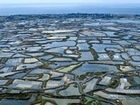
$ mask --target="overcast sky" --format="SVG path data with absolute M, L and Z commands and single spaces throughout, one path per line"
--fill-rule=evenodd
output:
M 111 4 L 109 3 L 114 4 L 130 4 L 134 3 L 132 4 L 140 3 L 140 0 L 0 0 L 0 4 L 37 4 L 38 3 L 42 4 L 46 3 L 44 4 L 50 3 L 54 4 L 55 3 L 67 3 L 65 4 L 70 3 L 84 3 L 82 4 L 86 3 L 90 3 L 97 4 L 95 3 L 107 4 Z

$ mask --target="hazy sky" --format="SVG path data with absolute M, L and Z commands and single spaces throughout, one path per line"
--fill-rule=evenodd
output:
M 123 4 L 126 3 L 124 4 L 128 3 L 126 4 L 131 3 L 135 3 L 133 4 L 138 3 L 140 3 L 140 0 L 0 0 L 0 4 L 33 4 L 40 3 L 41 4 L 46 3 L 44 4 L 50 3 L 54 4 L 55 3 L 94 3 L 109 4 L 111 3 L 116 4 L 121 4 L 119 3 Z

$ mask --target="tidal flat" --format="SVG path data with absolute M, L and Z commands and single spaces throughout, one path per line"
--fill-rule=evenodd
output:
M 62 14 L 60 15 L 50 14 L 48 15 L 22 15 L 0 16 L 0 105 L 139 105 L 140 95 L 140 15 L 123 15 L 101 14 Z

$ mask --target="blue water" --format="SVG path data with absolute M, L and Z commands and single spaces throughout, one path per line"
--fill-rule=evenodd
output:
M 86 5 L 80 5 L 76 4 L 72 5 L 48 5 L 44 4 L 46 5 L 0 5 L 0 15 L 10 15 L 27 14 L 55 14 L 72 13 L 105 13 L 109 14 L 107 13 L 114 14 L 140 14 L 140 6 L 138 5 L 130 5 L 126 6 L 125 4 L 125 6 L 121 5 L 117 6 L 113 5 L 88 5 L 90 4 Z

